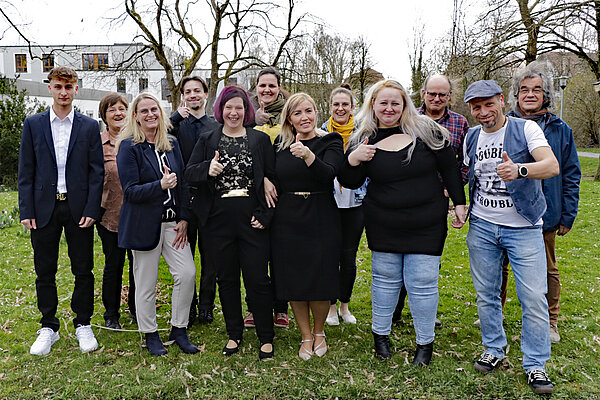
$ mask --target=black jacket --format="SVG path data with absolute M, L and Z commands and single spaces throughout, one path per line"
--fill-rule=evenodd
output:
M 215 193 L 214 178 L 208 175 L 210 163 L 218 149 L 219 140 L 222 134 L 222 125 L 210 132 L 202 135 L 198 140 L 185 170 L 185 178 L 190 186 L 192 197 L 191 206 L 198 219 L 200 226 L 205 225 L 211 209 Z M 254 178 L 254 188 L 258 204 L 257 208 L 253 211 L 253 216 L 266 228 L 268 228 L 275 210 L 267 207 L 264 191 L 264 176 L 274 182 L 274 149 L 271 143 L 269 136 L 262 132 L 246 127 L 249 149 L 252 155 Z

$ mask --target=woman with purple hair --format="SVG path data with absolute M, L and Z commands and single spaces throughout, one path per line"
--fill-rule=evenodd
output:
M 249 306 L 254 312 L 257 335 L 260 341 L 259 356 L 261 360 L 271 359 L 274 353 L 273 342 L 274 337 L 272 307 L 272 294 L 268 274 L 268 263 L 270 251 L 268 230 L 274 211 L 267 207 L 264 192 L 264 177 L 274 180 L 274 151 L 268 135 L 250 128 L 254 121 L 254 111 L 246 92 L 238 86 L 226 86 L 218 97 L 213 108 L 215 119 L 222 125 L 199 138 L 186 168 L 185 177 L 192 190 L 192 207 L 202 228 L 203 238 L 209 263 L 218 266 L 217 278 L 220 299 L 229 339 L 223 350 L 223 354 L 228 356 L 238 352 L 242 342 L 243 323 L 240 288 L 240 268 L 243 275 Z

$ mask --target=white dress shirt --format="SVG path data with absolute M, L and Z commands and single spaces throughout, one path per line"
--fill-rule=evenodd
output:
M 66 180 L 66 165 L 69 143 L 74 117 L 74 109 L 72 108 L 69 114 L 62 120 L 56 115 L 52 107 L 50 107 L 50 118 L 51 128 L 55 152 L 58 172 L 57 189 L 58 193 L 67 193 Z

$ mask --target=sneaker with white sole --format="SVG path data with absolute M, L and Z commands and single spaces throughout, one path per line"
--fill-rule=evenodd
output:
M 561 338 L 556 325 L 554 324 L 550 324 L 550 333 L 549 331 L 550 340 L 552 344 L 559 343 L 561 339 Z
M 554 387 L 548 376 L 544 370 L 535 369 L 527 372 L 527 379 L 528 383 L 532 389 L 536 394 L 550 394 L 554 392 Z
M 94 335 L 90 325 L 81 325 L 76 328 L 75 333 L 79 343 L 80 350 L 84 353 L 90 352 L 96 350 L 98 347 L 98 343 Z
M 325 321 L 327 325 L 332 326 L 337 326 L 340 324 L 338 315 L 336 310 L 336 312 L 335 313 L 327 316 L 326 321 Z
M 491 373 L 502 364 L 502 359 L 495 356 L 489 353 L 484 352 L 474 364 L 474 368 L 479 371 L 486 374 Z
M 35 355 L 44 355 L 48 354 L 51 350 L 52 345 L 60 338 L 59 333 L 47 327 L 44 327 L 37 331 L 38 337 L 32 345 L 30 349 L 30 354 Z

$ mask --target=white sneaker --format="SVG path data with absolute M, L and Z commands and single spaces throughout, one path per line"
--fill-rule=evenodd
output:
M 94 335 L 90 325 L 85 326 L 81 325 L 82 326 L 77 327 L 75 333 L 79 343 L 80 350 L 84 353 L 93 351 L 98 348 L 98 343 Z
M 349 312 L 346 314 L 339 313 L 344 323 L 355 324 L 357 323 L 357 319 Z
M 556 325 L 551 324 L 550 327 L 550 335 L 549 333 L 551 343 L 553 344 L 558 343 L 560 342 L 561 338 Z
M 51 346 L 59 339 L 59 333 L 52 330 L 51 328 L 45 327 L 37 331 L 38 336 L 36 340 L 32 345 L 30 349 L 30 354 L 35 355 L 44 355 L 48 354 L 51 350 Z
M 339 319 L 337 313 L 337 312 L 334 314 L 328 315 L 325 322 L 326 322 L 327 325 L 332 326 L 338 326 L 339 324 Z

